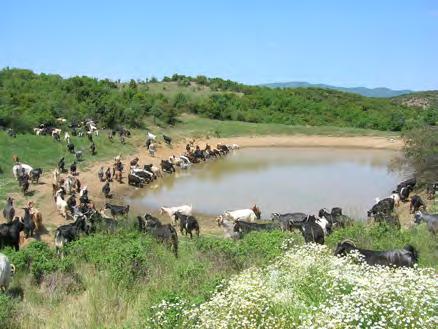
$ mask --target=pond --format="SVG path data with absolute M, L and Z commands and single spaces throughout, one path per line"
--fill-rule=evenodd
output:
M 248 148 L 239 150 L 222 159 L 209 161 L 199 165 L 195 165 L 185 171 L 178 171 L 176 175 L 166 177 L 153 185 L 136 191 L 129 201 L 135 209 L 151 209 L 155 210 L 164 205 L 173 206 L 192 203 L 194 212 L 209 215 L 217 215 L 227 210 L 247 208 L 256 203 L 262 211 L 262 218 L 269 218 L 272 212 L 295 212 L 316 213 L 321 208 L 339 206 L 343 208 L 344 213 L 359 219 L 366 219 L 366 212 L 374 203 L 375 198 L 388 196 L 402 178 L 400 174 L 389 170 L 389 164 L 399 153 L 395 151 L 371 149 L 354 149 L 317 147 L 309 148 L 291 148 L 276 147 L 272 148 Z

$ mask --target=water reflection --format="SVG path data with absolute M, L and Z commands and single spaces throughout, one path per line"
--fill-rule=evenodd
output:
M 263 217 L 267 217 L 273 211 L 280 212 L 295 211 L 314 212 L 323 207 L 342 206 L 345 212 L 360 218 L 364 218 L 367 210 L 373 203 L 375 197 L 388 195 L 400 179 L 399 174 L 389 171 L 388 166 L 392 158 L 396 156 L 397 152 L 385 150 L 326 148 L 251 148 L 238 151 L 227 158 L 194 166 L 186 172 L 180 172 L 176 175 L 166 177 L 159 188 L 138 190 L 131 201 L 133 207 L 141 209 L 150 208 L 157 208 L 164 205 L 192 204 L 197 212 L 215 215 L 227 209 L 235 209 L 244 208 L 256 203 L 261 207 Z

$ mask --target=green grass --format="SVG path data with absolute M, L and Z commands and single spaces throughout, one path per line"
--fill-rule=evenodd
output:
M 181 123 L 177 125 L 175 131 L 180 134 L 195 136 L 225 137 L 248 136 L 283 135 L 316 135 L 339 136 L 365 136 L 398 137 L 397 133 L 366 129 L 342 127 L 320 126 L 316 127 L 310 126 L 295 126 L 279 124 L 272 124 L 250 123 L 238 121 L 225 121 L 213 120 L 184 114 L 181 118 Z
M 25 301 L 0 298 L 0 318 L 14 318 L 8 328 L 146 328 L 156 311 L 152 307 L 164 300 L 170 303 L 177 303 L 183 300 L 192 305 L 204 303 L 226 281 L 233 275 L 251 267 L 264 267 L 283 254 L 282 246 L 287 240 L 291 249 L 304 243 L 299 233 L 265 232 L 251 233 L 239 241 L 226 240 L 222 238 L 202 236 L 194 239 L 180 238 L 179 257 L 175 258 L 170 250 L 147 235 L 137 232 L 129 219 L 116 233 L 110 235 L 99 233 L 85 237 L 69 245 L 62 261 L 55 256 L 54 249 L 41 242 L 34 242 L 17 253 L 10 248 L 3 250 L 17 267 L 17 274 L 10 289 L 25 292 Z M 437 238 L 429 234 L 423 224 L 411 230 L 396 231 L 387 227 L 372 226 L 356 223 L 351 227 L 336 231 L 328 238 L 327 244 L 333 248 L 340 239 L 353 238 L 359 246 L 377 249 L 401 248 L 408 243 L 413 244 L 420 252 L 420 267 L 429 266 L 437 268 L 438 261 L 437 248 Z M 168 327 L 163 323 L 161 328 L 171 328 L 171 323 L 178 323 L 178 314 L 170 313 L 164 315 L 170 322 Z M 308 295 L 309 304 L 316 303 L 320 296 Z M 310 285 L 315 280 L 309 280 L 309 289 L 316 292 Z
M 0 167 L 4 173 L 0 175 L 0 206 L 4 205 L 6 193 L 19 192 L 18 185 L 13 176 L 12 169 L 14 163 L 12 159 L 13 155 L 17 155 L 22 163 L 28 164 L 35 168 L 42 168 L 44 173 L 53 170 L 62 156 L 65 156 L 66 170 L 74 160 L 74 156 L 67 151 L 66 142 L 55 142 L 51 136 L 38 136 L 27 134 L 18 134 L 16 138 L 9 137 L 4 132 L 0 131 Z M 132 153 L 134 149 L 132 142 L 136 143 L 135 138 L 127 139 L 127 144 L 121 145 L 116 137 L 112 144 L 103 131 L 99 137 L 94 137 L 97 154 L 93 157 L 89 150 L 90 143 L 86 137 L 72 137 L 72 142 L 75 146 L 75 150 L 83 150 L 83 160 L 78 165 L 79 170 L 84 169 L 95 161 L 112 158 L 118 154 L 126 155 Z

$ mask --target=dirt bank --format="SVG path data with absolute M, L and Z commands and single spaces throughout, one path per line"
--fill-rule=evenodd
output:
M 402 140 L 368 136 L 358 137 L 305 136 L 299 135 L 295 136 L 272 136 L 203 139 L 195 140 L 202 148 L 207 143 L 215 147 L 217 143 L 232 144 L 237 144 L 242 147 L 331 147 L 383 149 L 400 150 L 403 145 Z M 32 198 L 43 215 L 45 225 L 47 229 L 47 233 L 40 235 L 42 240 L 52 243 L 53 239 L 53 233 L 57 226 L 65 224 L 66 220 L 58 214 L 52 196 L 52 173 L 48 172 L 40 180 L 41 184 L 31 186 L 31 190 L 35 191 Z M 83 186 L 87 184 L 89 191 L 89 196 L 96 205 L 97 210 L 101 208 L 106 201 L 103 197 L 101 191 L 102 184 L 97 177 L 97 172 L 101 166 L 105 168 L 112 166 L 113 158 L 106 161 L 92 164 L 85 168 L 79 164 L 78 168 L 80 173 L 79 178 Z M 186 141 L 182 140 L 170 147 L 164 144 L 159 144 L 155 157 L 150 157 L 143 145 L 138 145 L 136 154 L 122 156 L 122 161 L 127 169 L 130 160 L 137 156 L 140 164 L 147 164 L 152 163 L 158 166 L 162 159 L 167 159 L 172 155 L 179 155 L 185 152 Z M 111 183 L 111 190 L 114 196 L 109 202 L 116 204 L 121 204 L 123 199 L 131 194 L 134 187 L 127 185 L 126 172 L 123 184 L 115 182 Z M 201 216 L 201 224 L 204 233 L 216 234 L 220 232 L 212 218 Z M 151 185 L 156 188 L 160 182 L 160 178 Z M 17 194 L 13 196 L 18 200 L 23 200 L 21 195 Z M 160 217 L 167 222 L 167 217 Z M 151 186 L 145 186 L 146 190 Z M 144 212 L 150 211 L 144 208 Z

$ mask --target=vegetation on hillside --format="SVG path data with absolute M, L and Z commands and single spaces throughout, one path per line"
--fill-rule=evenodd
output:
M 431 91 L 427 91 L 417 92 L 409 94 L 396 97 L 393 98 L 393 101 L 397 103 L 412 107 L 416 107 L 424 109 L 433 109 L 438 112 L 438 91 L 433 90 Z
M 112 234 L 96 233 L 69 244 L 62 260 L 56 257 L 54 249 L 37 240 L 18 252 L 8 249 L 3 250 L 17 267 L 17 274 L 10 289 L 9 295 L 25 294 L 25 301 L 0 294 L 0 322 L 5 329 L 28 328 L 189 328 L 220 327 L 220 323 L 228 323 L 227 327 L 252 327 L 253 323 L 270 327 L 307 326 L 315 321 L 322 325 L 342 321 L 356 327 L 361 320 L 366 328 L 386 319 L 388 328 L 400 328 L 406 326 L 408 317 L 412 323 L 423 322 L 423 328 L 435 328 L 437 283 L 434 271 L 424 266 L 437 266 L 436 239 L 427 230 L 424 224 L 410 230 L 397 231 L 393 228 L 356 223 L 351 227 L 339 230 L 329 237 L 327 247 L 304 244 L 300 233 L 254 232 L 237 241 L 226 240 L 222 238 L 202 236 L 193 240 L 181 238 L 179 258 L 175 258 L 171 251 L 148 236 L 136 231 L 129 219 L 124 219 L 118 231 Z M 337 242 L 345 238 L 354 239 L 360 247 L 374 249 L 402 248 L 406 244 L 412 244 L 420 251 L 419 269 L 396 270 L 370 267 L 359 264 L 353 259 L 339 259 L 331 255 Z M 399 311 L 387 313 L 395 305 L 403 306 Z M 355 314 L 360 304 L 361 311 Z
M 364 128 L 381 130 L 398 131 L 423 123 L 435 125 L 438 120 L 437 110 L 412 108 L 384 99 L 367 98 L 358 95 L 323 89 L 310 88 L 306 89 L 272 89 L 265 87 L 246 86 L 232 81 L 200 76 L 194 78 L 181 75 L 165 77 L 161 83 L 163 93 L 156 88 L 158 83 L 155 79 L 122 83 L 106 79 L 100 80 L 88 77 L 76 77 L 64 79 L 58 75 L 36 74 L 27 70 L 5 68 L 0 73 L 0 126 L 12 127 L 22 131 L 27 131 L 41 123 L 54 123 L 56 118 L 61 117 L 74 121 L 90 118 L 97 120 L 101 126 L 111 127 L 121 123 L 133 127 L 141 127 L 145 117 L 153 118 L 157 124 L 170 125 L 175 124 L 177 115 L 183 112 L 198 114 L 212 119 L 240 121 L 259 123 L 280 123 L 290 125 L 332 126 Z M 180 86 L 182 91 L 165 92 L 166 84 Z

